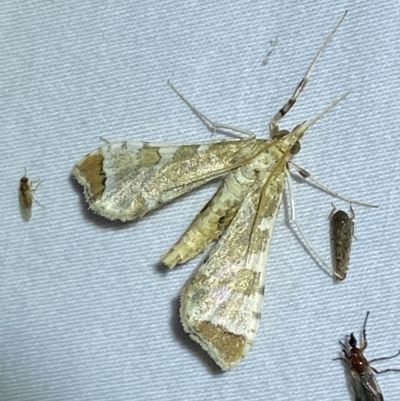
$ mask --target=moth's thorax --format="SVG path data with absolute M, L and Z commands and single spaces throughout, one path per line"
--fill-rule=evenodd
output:
M 243 176 L 251 180 L 256 179 L 264 180 L 276 167 L 279 162 L 285 162 L 293 157 L 290 151 L 293 145 L 291 138 L 276 138 L 275 140 L 266 145 L 265 150 L 253 158 L 252 162 L 242 165 L 239 170 Z

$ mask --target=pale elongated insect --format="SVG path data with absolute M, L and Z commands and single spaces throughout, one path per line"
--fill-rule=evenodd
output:
M 394 358 L 400 355 L 400 351 L 393 356 L 377 358 L 369 361 L 364 357 L 364 352 L 368 344 L 366 336 L 366 327 L 369 311 L 368 311 L 366 315 L 363 327 L 362 336 L 361 347 L 357 348 L 357 341 L 353 333 L 350 334 L 349 345 L 349 349 L 343 342 L 338 342 L 342 345 L 345 358 L 335 358 L 335 360 L 344 360 L 350 370 L 351 378 L 351 388 L 354 393 L 355 401 L 384 401 L 382 393 L 376 378 L 375 373 L 379 374 L 391 371 L 400 372 L 400 369 L 387 369 L 379 371 L 369 364 L 381 360 L 386 360 Z
M 33 194 L 39 186 L 41 182 L 38 182 L 33 189 L 33 182 L 29 180 L 29 179 L 26 175 L 26 169 L 24 176 L 20 178 L 19 195 L 19 201 L 22 218 L 26 221 L 30 220 L 32 216 L 32 206 L 34 201 L 39 202 L 35 199 Z
M 352 240 L 354 233 L 354 221 L 355 214 L 350 204 L 352 214 L 351 218 L 344 210 L 338 210 L 334 207 L 330 215 L 331 240 L 334 271 L 336 272 L 335 279 L 340 281 L 345 279 L 348 271 L 351 250 Z
M 320 49 L 305 76 L 301 81 L 290 99 L 272 119 L 269 126 L 273 140 L 259 139 L 251 132 L 224 124 L 213 122 L 201 113 L 170 83 L 169 84 L 207 126 L 214 131 L 232 131 L 237 133 L 250 134 L 251 138 L 189 145 L 158 144 L 134 142 L 111 143 L 93 151 L 75 165 L 73 173 L 84 188 L 84 192 L 91 209 L 109 219 L 132 220 L 185 193 L 215 178 L 224 177 L 223 185 L 203 209 L 180 239 L 163 258 L 163 262 L 170 267 L 186 262 L 206 249 L 212 241 L 221 238 L 212 250 L 208 260 L 202 265 L 182 292 L 180 314 L 184 328 L 210 355 L 222 369 L 232 368 L 244 357 L 254 340 L 259 323 L 263 301 L 265 266 L 273 227 L 281 202 L 286 180 L 288 162 L 300 149 L 299 141 L 309 127 L 345 98 L 346 94 L 337 99 L 314 118 L 297 126 L 291 131 L 281 130 L 278 125 L 279 120 L 289 111 L 304 88 L 318 60 L 346 15 L 347 11 Z

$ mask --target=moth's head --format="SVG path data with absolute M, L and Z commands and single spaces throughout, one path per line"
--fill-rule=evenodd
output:
M 305 123 L 298 125 L 291 131 L 284 129 L 279 129 L 272 135 L 272 139 L 279 139 L 284 141 L 290 150 L 290 155 L 294 155 L 300 152 L 301 148 L 300 140 L 303 136 L 308 127 Z

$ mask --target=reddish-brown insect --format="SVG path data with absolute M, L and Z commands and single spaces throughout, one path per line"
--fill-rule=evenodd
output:
M 353 333 L 350 334 L 349 347 L 347 347 L 343 342 L 338 342 L 342 345 L 345 358 L 334 358 L 345 361 L 350 368 L 352 388 L 355 397 L 355 401 L 384 401 L 383 396 L 375 375 L 376 374 L 392 371 L 400 372 L 400 369 L 387 369 L 380 371 L 369 365 L 372 362 L 394 358 L 400 355 L 400 351 L 393 356 L 377 358 L 368 361 L 364 355 L 364 351 L 367 347 L 368 343 L 366 337 L 366 325 L 369 314 L 369 312 L 367 312 L 363 327 L 362 336 L 362 344 L 360 348 L 357 347 L 357 341 Z

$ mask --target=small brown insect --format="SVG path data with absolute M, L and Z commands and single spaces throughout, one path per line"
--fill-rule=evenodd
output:
M 29 180 L 29 179 L 26 175 L 26 169 L 24 176 L 20 179 L 19 194 L 19 200 L 22 218 L 26 221 L 29 221 L 32 216 L 32 205 L 34 201 L 39 202 L 35 200 L 33 194 L 39 186 L 41 182 L 39 182 L 34 189 L 33 186 L 33 182 Z
M 332 254 L 333 263 L 335 274 L 334 276 L 335 280 L 341 281 L 345 279 L 348 270 L 352 241 L 354 234 L 354 221 L 355 214 L 350 204 L 350 209 L 352 213 L 351 217 L 345 212 L 341 210 L 336 210 L 335 206 L 330 215 L 330 219 Z

